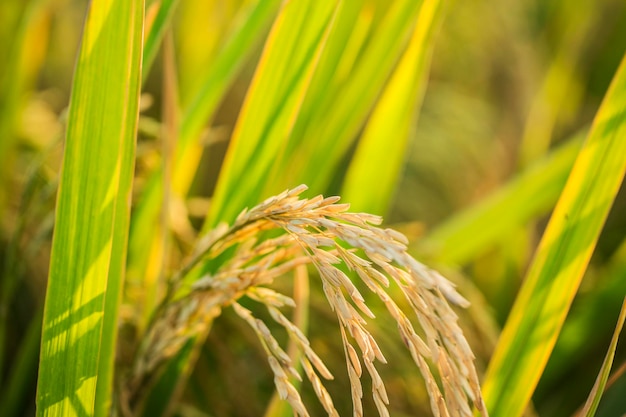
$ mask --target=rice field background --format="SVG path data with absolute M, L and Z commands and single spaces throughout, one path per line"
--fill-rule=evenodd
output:
M 0 416 L 217 416 L 358 415 L 362 389 L 362 416 L 478 415 L 479 396 L 471 368 L 475 366 L 489 416 L 626 416 L 626 352 L 619 337 L 626 309 L 626 196 L 623 183 L 626 163 L 626 5 L 617 0 L 546 1 L 264 0 L 215 1 L 171 0 L 2 0 L 0 8 Z M 449 302 L 476 360 L 466 358 Z M 413 263 L 411 256 L 457 285 L 454 291 L 438 274 Z M 410 333 L 402 313 L 412 320 L 418 333 Z M 301 374 L 303 382 L 280 372 Z

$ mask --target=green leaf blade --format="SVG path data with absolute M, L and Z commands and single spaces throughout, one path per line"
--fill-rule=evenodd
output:
M 334 80 L 335 94 L 327 91 L 321 96 L 316 98 L 317 102 L 312 105 L 312 114 L 294 129 L 296 138 L 302 137 L 302 145 L 294 153 L 293 161 L 307 161 L 306 165 L 295 162 L 289 165 L 289 173 L 296 173 L 297 183 L 306 183 L 315 192 L 325 192 L 342 159 L 356 138 L 377 101 L 405 48 L 421 8 L 422 1 L 397 1 L 392 3 L 380 24 L 370 30 L 367 36 L 370 41 L 365 45 L 359 47 L 358 55 L 349 72 L 349 76 L 342 80 Z M 335 71 L 341 75 L 342 64 L 340 60 Z M 364 6 L 361 13 L 368 15 L 369 11 Z
M 435 33 L 441 19 L 444 2 L 438 0 L 426 1 L 422 4 L 414 32 L 408 46 L 375 108 L 357 148 L 344 182 L 342 195 L 345 200 L 349 201 L 354 211 L 363 211 L 381 215 L 385 214 L 391 201 L 395 187 L 403 162 L 412 122 L 423 97 Z
M 264 188 L 275 171 L 275 159 L 285 148 L 293 126 L 331 26 L 337 5 L 336 1 L 329 0 L 320 2 L 300 2 L 286 3 L 276 21 L 268 40 L 262 57 L 237 123 L 219 178 L 206 227 L 213 227 L 221 221 L 231 222 L 241 210 L 259 200 Z
M 528 403 L 549 357 L 586 268 L 607 215 L 626 171 L 626 83 L 626 60 L 623 61 L 596 116 L 588 138 L 576 161 L 565 188 L 557 205 L 538 248 L 524 284 L 512 310 L 488 369 L 485 382 L 483 386 L 486 403 L 492 416 L 520 416 Z
M 94 0 L 89 9 L 72 91 L 64 158 L 57 203 L 56 220 L 44 317 L 37 399 L 37 416 L 95 415 L 96 409 L 96 391 L 105 389 L 99 384 L 111 382 L 119 289 L 123 279 L 124 256 L 130 208 L 130 192 L 134 167 L 135 131 L 137 121 L 141 65 L 143 18 L 143 0 L 115 0 L 111 1 Z M 108 373 L 101 382 L 99 372 Z

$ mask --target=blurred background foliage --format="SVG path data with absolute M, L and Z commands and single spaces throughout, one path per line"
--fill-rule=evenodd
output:
M 387 223 L 402 230 L 414 243 L 413 254 L 453 279 L 474 305 L 462 318 L 480 366 L 484 370 L 542 232 L 591 121 L 626 49 L 626 4 L 621 0 L 540 1 L 522 0 L 446 2 L 433 46 L 432 61 L 421 107 L 416 107 L 390 205 L 380 210 Z M 56 186 L 62 152 L 62 139 L 74 64 L 87 2 L 74 0 L 5 0 L 0 3 L 0 220 L 1 299 L 0 318 L 0 401 L 9 416 L 33 415 L 40 316 L 45 292 Z M 571 415 L 585 400 L 601 364 L 626 287 L 626 191 L 621 188 L 562 333 L 527 414 L 558 417 Z M 179 415 L 262 416 L 274 389 L 263 351 L 243 324 L 227 312 L 215 323 L 186 390 Z M 173 266 L 190 244 L 187 237 L 199 227 L 217 183 L 218 172 L 270 27 L 264 24 L 219 96 L 213 115 L 194 154 L 200 163 L 186 178 L 190 191 L 183 207 L 172 206 L 172 227 L 177 238 L 168 263 Z M 171 23 L 181 112 L 191 107 L 207 70 L 255 1 L 179 1 Z M 158 53 L 144 83 L 138 142 L 134 205 L 139 202 L 162 158 L 161 148 L 163 53 Z M 428 414 L 427 397 L 405 351 L 384 338 L 380 344 L 393 360 L 382 370 L 390 392 L 393 416 Z M 312 286 L 310 332 L 312 344 L 332 369 L 342 369 L 343 356 L 335 322 L 316 286 Z M 339 194 L 357 143 L 349 143 L 330 180 L 313 184 L 311 193 Z M 625 378 L 619 378 L 610 388 L 597 415 L 614 416 L 626 413 Z M 360 42 L 366 44 L 394 2 L 368 0 L 363 7 L 369 17 Z M 328 385 L 341 415 L 350 414 L 349 383 L 341 372 L 335 372 L 337 379 Z M 295 186 L 302 174 L 274 183 L 273 191 Z M 324 130 L 297 125 L 308 143 L 316 140 L 313 134 Z M 133 327 L 122 328 L 121 355 L 127 339 L 131 344 Z M 618 348 L 616 367 L 626 362 L 626 349 Z M 290 164 L 305 164 L 308 153 L 304 150 Z M 129 298 L 133 299 L 133 274 L 129 268 Z M 333 101 L 319 111 L 333 111 Z M 369 167 L 375 171 L 385 155 Z M 377 321 L 382 329 L 393 324 Z M 343 75 L 349 80 L 355 68 Z

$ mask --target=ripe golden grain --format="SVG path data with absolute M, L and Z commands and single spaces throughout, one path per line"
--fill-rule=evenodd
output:
M 278 309 L 295 305 L 291 298 L 265 286 L 298 266 L 310 263 L 318 270 L 324 293 L 339 322 L 351 389 L 354 416 L 363 416 L 361 375 L 364 367 L 372 380 L 372 396 L 380 416 L 388 416 L 389 400 L 384 383 L 376 367 L 376 362 L 387 363 L 383 353 L 367 326 L 367 319 L 376 319 L 358 288 L 359 281 L 382 301 L 397 324 L 400 337 L 424 378 L 435 416 L 472 416 L 471 403 L 486 416 L 470 348 L 465 339 L 450 304 L 466 308 L 468 303 L 443 276 L 418 262 L 407 253 L 407 238 L 395 230 L 377 227 L 382 221 L 381 217 L 363 213 L 348 213 L 348 204 L 337 204 L 339 197 L 302 199 L 298 197 L 307 187 L 300 186 L 267 199 L 256 207 L 242 212 L 231 227 L 221 225 L 202 239 L 193 257 L 172 281 L 173 289 L 180 289 L 184 275 L 206 260 L 213 259 L 229 248 L 235 248 L 235 254 L 213 274 L 197 280 L 186 295 L 164 303 L 157 313 L 134 368 L 129 389 L 137 389 L 137 381 L 144 381 L 163 363 L 175 354 L 189 338 L 206 331 L 210 323 L 225 307 L 230 306 L 256 333 L 267 354 L 279 396 L 290 403 L 296 416 L 308 416 L 308 411 L 290 378 L 302 379 L 291 359 L 273 336 L 268 326 L 236 301 L 244 295 L 267 307 L 273 320 L 285 329 L 290 339 L 302 353 L 301 364 L 319 400 L 330 417 L 338 415 L 331 398 L 320 378 L 332 379 L 332 374 L 311 347 L 307 337 Z M 421 331 L 417 332 L 412 321 L 386 291 L 393 284 L 400 289 Z M 272 229 L 284 231 L 280 236 L 259 241 L 260 233 Z M 343 264 L 353 273 L 353 278 L 338 268 Z

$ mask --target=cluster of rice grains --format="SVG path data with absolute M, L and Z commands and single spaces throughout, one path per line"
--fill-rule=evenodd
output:
M 222 225 L 204 238 L 185 272 L 203 260 L 214 258 L 229 248 L 235 248 L 235 254 L 215 273 L 195 281 L 189 293 L 164 307 L 154 321 L 134 371 L 136 381 L 153 371 L 158 365 L 177 352 L 189 338 L 206 330 L 210 322 L 228 305 L 253 328 L 266 351 L 280 397 L 288 401 L 297 416 L 308 416 L 308 412 L 290 378 L 302 379 L 290 358 L 276 340 L 265 323 L 236 301 L 244 295 L 266 306 L 272 318 L 286 329 L 288 335 L 302 353 L 300 363 L 329 417 L 339 415 L 320 378 L 332 379 L 332 375 L 311 347 L 307 338 L 279 309 L 285 306 L 295 306 L 292 299 L 264 286 L 299 265 L 312 263 L 319 272 L 324 292 L 340 323 L 355 416 L 363 416 L 361 376 L 364 366 L 372 381 L 373 398 L 380 416 L 388 416 L 388 399 L 384 384 L 375 366 L 375 361 L 387 362 L 377 343 L 367 328 L 365 317 L 375 318 L 355 284 L 338 266 L 342 264 L 357 275 L 367 288 L 380 298 L 398 325 L 400 336 L 424 378 L 435 416 L 472 416 L 471 403 L 486 416 L 472 354 L 449 303 L 464 307 L 468 304 L 445 278 L 416 261 L 407 252 L 407 239 L 395 230 L 378 228 L 382 218 L 368 214 L 347 212 L 349 204 L 337 204 L 339 197 L 301 199 L 297 196 L 307 188 L 302 186 L 268 199 L 261 204 L 240 214 L 232 227 Z M 395 282 L 408 302 L 421 328 L 421 337 L 415 330 L 411 321 L 387 293 L 390 281 Z M 273 229 L 283 230 L 278 236 L 258 241 L 259 232 Z M 431 367 L 439 374 L 440 385 L 436 382 Z

